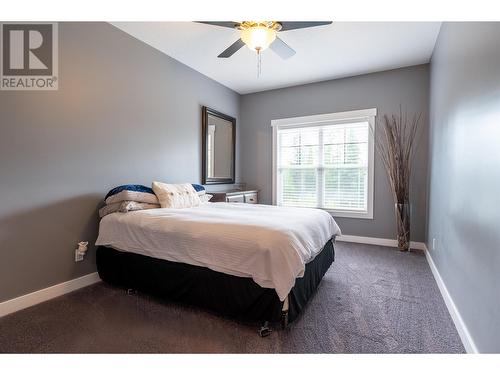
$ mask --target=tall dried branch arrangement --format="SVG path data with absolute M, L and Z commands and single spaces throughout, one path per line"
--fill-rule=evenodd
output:
M 377 125 L 380 130 L 376 132 L 375 141 L 376 147 L 382 161 L 388 177 L 395 205 L 395 212 L 398 236 L 398 246 L 401 251 L 408 251 L 410 243 L 410 182 L 412 166 L 412 160 L 418 131 L 420 122 L 421 114 L 416 114 L 410 119 L 405 111 L 404 115 L 400 106 L 399 114 L 390 116 L 384 115 L 381 122 L 377 121 Z
M 379 130 L 376 134 L 375 141 L 376 147 L 382 161 L 388 177 L 395 203 L 401 204 L 409 202 L 409 190 L 412 165 L 412 159 L 420 122 L 421 114 L 416 114 L 409 118 L 406 112 L 403 114 L 401 107 L 399 114 L 390 116 L 384 115 L 382 121 L 377 120 L 377 126 Z

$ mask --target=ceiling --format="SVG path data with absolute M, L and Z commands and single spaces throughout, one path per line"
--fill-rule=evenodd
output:
M 257 78 L 257 58 L 255 53 L 245 46 L 228 59 L 217 58 L 218 54 L 239 38 L 239 31 L 226 28 L 191 22 L 118 22 L 112 24 L 124 31 L 201 73 L 242 94 L 350 76 L 420 64 L 429 62 L 440 28 L 441 22 L 334 22 L 330 25 L 306 29 L 294 30 L 279 33 L 279 37 L 298 52 L 288 60 L 282 60 L 272 51 L 268 49 L 262 52 L 262 75 Z

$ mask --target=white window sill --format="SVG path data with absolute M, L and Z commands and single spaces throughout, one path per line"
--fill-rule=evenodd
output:
M 365 212 L 345 211 L 328 209 L 317 207 L 292 206 L 286 206 L 278 205 L 276 206 L 283 207 L 296 207 L 311 208 L 315 208 L 323 210 L 327 212 L 333 216 L 331 217 L 346 218 L 351 218 L 362 219 L 373 220 L 373 212 Z M 273 205 L 277 205 L 274 202 Z
M 335 218 L 335 217 L 342 218 L 348 218 L 365 219 L 372 220 L 373 218 L 373 213 L 367 212 L 361 212 L 341 211 L 327 209 L 323 209 L 329 213 Z

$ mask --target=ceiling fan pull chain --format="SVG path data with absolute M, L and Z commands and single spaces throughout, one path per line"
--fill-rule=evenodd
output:
M 257 78 L 259 78 L 261 74 L 261 69 L 262 65 L 261 56 L 260 50 L 257 50 Z

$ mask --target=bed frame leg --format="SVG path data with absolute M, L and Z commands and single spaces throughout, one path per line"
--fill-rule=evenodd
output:
M 259 330 L 259 336 L 261 337 L 265 337 L 270 335 L 272 331 L 272 330 L 269 326 L 269 322 L 267 321 L 265 321 Z
M 281 327 L 282 329 L 286 329 L 288 326 L 288 309 L 287 311 L 283 311 L 281 317 Z

